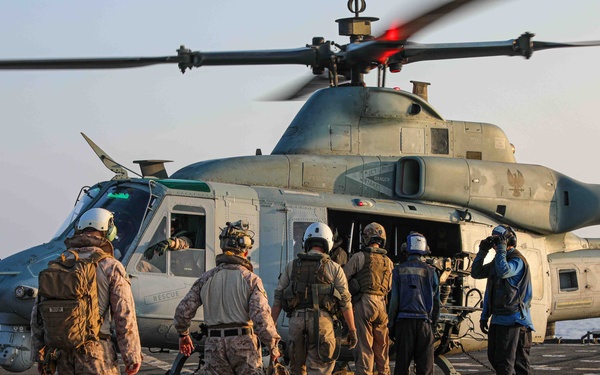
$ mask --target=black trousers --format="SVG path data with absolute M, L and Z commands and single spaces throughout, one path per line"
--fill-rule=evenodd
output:
M 527 328 L 518 324 L 511 326 L 506 326 L 491 324 L 488 335 L 488 359 L 498 375 L 518 375 L 531 374 L 529 356 L 532 343 L 532 332 Z
M 431 323 L 421 319 L 410 319 L 408 318 L 395 321 L 395 336 L 397 349 L 394 375 L 408 375 L 411 361 L 414 359 L 416 367 L 416 373 L 419 375 L 432 375 L 434 366 L 434 338 Z

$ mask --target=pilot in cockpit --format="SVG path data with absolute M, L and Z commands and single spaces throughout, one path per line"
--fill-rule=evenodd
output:
M 187 249 L 191 247 L 193 243 L 190 233 L 186 229 L 185 216 L 172 215 L 171 222 L 171 236 L 168 238 L 148 247 L 143 256 L 150 261 L 155 255 L 162 256 L 166 250 L 170 250 L 174 251 Z

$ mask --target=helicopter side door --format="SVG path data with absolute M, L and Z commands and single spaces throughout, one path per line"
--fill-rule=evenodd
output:
M 278 282 L 278 278 L 288 262 L 295 258 L 298 253 L 303 251 L 302 244 L 303 235 L 307 227 L 314 222 L 327 222 L 327 211 L 325 207 L 306 206 L 296 204 L 292 205 L 284 204 L 267 207 L 261 207 L 261 233 L 263 233 L 263 241 L 261 262 L 263 269 L 260 276 L 263 281 L 271 306 L 273 302 L 273 293 Z M 288 319 L 286 314 L 280 314 L 278 325 L 283 339 L 287 340 Z
M 187 293 L 195 281 L 206 269 L 214 266 L 214 232 L 214 201 L 188 197 L 166 196 L 142 235 L 139 245 L 127 266 L 127 270 L 130 276 L 134 295 L 139 329 L 145 346 L 162 348 L 178 346 L 178 333 L 171 327 L 176 306 Z M 175 251 L 167 250 L 162 254 L 145 252 L 148 248 L 172 236 L 184 238 L 191 244 L 189 248 Z M 203 311 L 199 308 L 195 320 L 202 320 Z M 151 260 L 146 258 L 152 254 Z

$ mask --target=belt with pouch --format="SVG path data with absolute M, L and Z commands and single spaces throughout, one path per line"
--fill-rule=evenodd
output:
M 252 327 L 238 327 L 236 328 L 217 328 L 219 329 L 211 328 L 208 329 L 208 337 L 227 337 L 236 336 L 249 335 L 253 333 Z

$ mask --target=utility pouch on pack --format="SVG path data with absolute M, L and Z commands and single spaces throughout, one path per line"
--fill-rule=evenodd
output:
M 288 286 L 283 292 L 282 305 L 282 309 L 287 313 L 289 318 L 292 311 L 297 307 L 299 303 L 299 299 L 295 291 L 295 282 L 291 282 Z
M 44 344 L 50 348 L 70 350 L 78 348 L 89 341 L 97 340 L 103 320 L 99 312 L 96 272 L 98 262 L 111 255 L 98 252 L 92 252 L 89 258 L 81 258 L 76 251 L 68 250 L 75 257 L 67 259 L 64 253 L 56 260 L 49 262 L 49 267 L 39 273 L 39 296 L 38 311 L 43 323 L 44 337 Z

